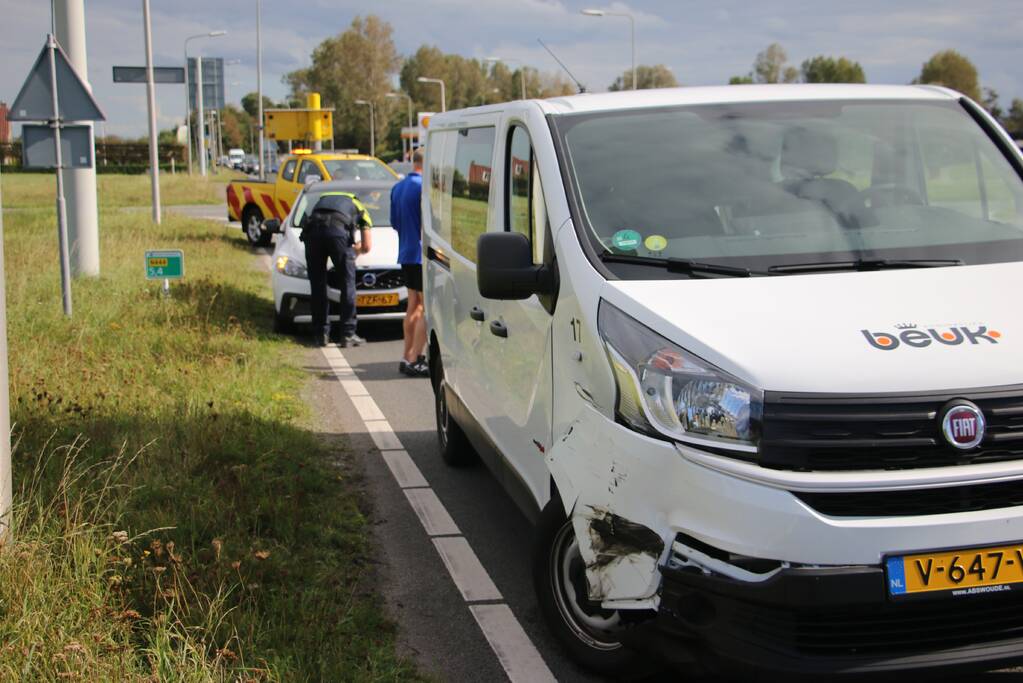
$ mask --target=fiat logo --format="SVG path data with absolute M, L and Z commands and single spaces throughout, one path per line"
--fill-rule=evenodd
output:
M 373 272 L 369 272 L 362 275 L 362 282 L 365 287 L 373 287 L 377 281 L 377 277 Z
M 983 439 L 986 425 L 984 416 L 981 410 L 974 404 L 960 401 L 947 407 L 941 419 L 941 427 L 945 440 L 953 447 L 962 450 L 972 449 L 979 445 Z

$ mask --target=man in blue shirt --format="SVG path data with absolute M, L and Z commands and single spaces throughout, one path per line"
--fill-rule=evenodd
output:
M 421 238 L 422 150 L 418 148 L 413 155 L 413 171 L 392 187 L 390 213 L 392 227 L 399 232 L 399 260 L 408 292 L 407 312 L 403 323 L 404 343 L 404 353 L 399 365 L 399 372 L 414 377 L 426 377 L 430 373 L 423 353 L 426 342 L 426 334 L 423 299 L 422 252 Z

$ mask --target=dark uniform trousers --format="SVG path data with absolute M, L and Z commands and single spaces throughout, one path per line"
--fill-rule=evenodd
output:
M 305 248 L 307 270 L 310 282 L 312 322 L 314 333 L 330 334 L 329 301 L 327 295 L 327 263 L 328 257 L 340 277 L 340 328 L 342 339 L 355 334 L 357 322 L 356 313 L 356 252 L 350 243 L 351 239 L 346 230 L 326 229 L 303 235 Z

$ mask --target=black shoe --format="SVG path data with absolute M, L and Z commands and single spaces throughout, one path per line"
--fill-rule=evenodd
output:
M 407 375 L 411 372 L 409 369 L 412 365 L 407 361 L 403 359 L 399 362 L 398 370 L 400 374 Z
M 353 333 L 353 334 L 343 337 L 340 342 L 340 347 L 343 348 L 362 346 L 366 341 L 365 339 Z
M 412 377 L 429 377 L 429 368 L 423 356 L 421 356 L 414 363 L 408 364 L 407 374 Z
M 329 346 L 330 342 L 329 333 L 323 333 L 315 336 L 314 342 L 317 347 L 325 347 Z

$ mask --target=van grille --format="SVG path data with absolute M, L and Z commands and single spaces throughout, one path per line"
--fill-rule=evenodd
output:
M 863 396 L 799 395 L 770 392 L 765 396 L 763 424 L 759 461 L 765 467 L 804 471 L 893 470 L 995 462 L 1023 459 L 1023 386 L 1001 389 L 907 396 Z M 983 412 L 987 423 L 986 437 L 978 448 L 970 451 L 957 451 L 946 444 L 940 430 L 938 415 L 947 401 L 963 397 L 977 404 Z
M 952 487 L 889 491 L 819 493 L 793 492 L 796 497 L 821 514 L 839 517 L 871 517 L 932 515 L 1009 508 L 1023 506 L 1023 480 L 1015 481 Z

